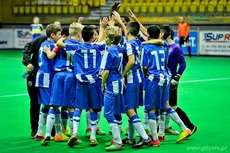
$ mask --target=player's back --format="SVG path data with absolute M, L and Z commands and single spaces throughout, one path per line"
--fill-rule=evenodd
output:
M 62 71 L 66 70 L 69 71 L 73 71 L 74 67 L 74 62 L 73 55 L 71 53 L 72 51 L 71 50 L 67 50 L 64 48 L 60 48 L 60 50 L 56 56 L 55 71 Z M 76 45 L 80 43 L 74 39 L 70 38 L 72 39 L 65 40 L 64 42 L 69 44 L 72 45 Z
M 77 45 L 76 51 L 74 55 L 74 71 L 78 80 L 82 82 L 88 82 L 92 83 L 96 80 L 98 79 L 100 68 L 101 58 L 102 60 L 101 52 L 105 50 L 105 44 L 101 44 L 83 43 L 79 43 L 78 47 Z
M 148 79 L 153 80 L 154 80 L 160 84 L 162 85 L 166 83 L 165 81 L 167 80 L 167 73 L 165 69 L 165 49 L 163 46 L 159 45 L 147 44 L 149 45 L 144 45 L 144 54 L 145 54 L 142 62 L 146 63 L 143 65 L 147 65 L 148 73 Z
M 111 83 L 111 82 L 119 80 L 123 79 L 122 78 L 122 67 L 123 57 L 124 49 L 118 46 L 113 46 L 106 50 L 103 56 L 101 67 L 103 70 L 106 67 L 110 67 L 109 72 L 108 80 L 107 82 Z
M 143 47 L 141 41 L 137 39 L 135 39 L 128 41 L 125 45 L 126 52 L 126 56 L 128 56 L 130 56 L 132 53 L 135 57 L 135 62 L 131 70 L 130 69 L 126 75 L 127 83 L 141 83 L 142 81 L 142 73 L 140 65 L 141 58 L 141 54 Z M 124 60 L 124 65 L 126 65 L 128 61 L 127 58 Z

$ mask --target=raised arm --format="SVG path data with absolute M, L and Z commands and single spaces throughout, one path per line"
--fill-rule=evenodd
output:
M 104 39 L 104 31 L 108 23 L 108 18 L 104 17 L 103 19 L 100 19 L 100 28 L 99 35 L 97 43 L 99 43 L 103 41 Z
M 112 12 L 113 14 L 113 18 L 114 16 L 115 21 L 117 21 L 121 27 L 125 35 L 126 33 L 126 27 L 122 21 L 120 17 L 120 14 L 118 12 L 114 11 Z
M 129 14 L 133 19 L 134 20 L 139 23 L 141 32 L 147 37 L 148 37 L 147 29 L 141 24 L 143 23 L 140 23 L 140 22 L 132 11 L 129 9 L 128 12 Z

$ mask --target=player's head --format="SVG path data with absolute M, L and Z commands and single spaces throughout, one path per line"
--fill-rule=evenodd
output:
M 153 26 L 148 27 L 147 31 L 148 35 L 148 39 L 158 39 L 160 35 L 160 27 L 156 25 L 151 25 Z
M 164 24 L 160 26 L 160 37 L 164 40 L 168 39 L 169 35 L 170 37 L 170 33 L 171 27 L 169 25 L 165 24 Z
M 55 21 L 54 24 L 55 25 L 59 26 L 60 27 L 61 27 L 61 23 L 59 21 Z
M 112 26 L 114 27 L 108 27 L 106 30 L 106 44 L 109 46 L 114 45 L 118 45 L 122 37 L 122 32 L 120 28 L 116 26 Z
M 125 26 L 130 22 L 130 20 L 128 16 L 122 16 L 120 17 Z
M 76 22 L 72 22 L 74 23 L 70 24 L 69 29 L 69 33 L 71 37 L 73 37 L 78 41 L 82 41 L 82 30 L 84 26 L 81 24 Z
M 39 19 L 36 15 L 33 20 L 34 25 L 35 24 L 39 24 Z
M 66 39 L 69 39 L 70 37 L 69 31 L 69 27 L 63 27 L 61 32 L 61 36 Z
M 90 28 L 91 26 L 94 30 L 94 38 L 93 42 L 96 42 L 98 40 L 99 32 L 99 27 L 95 25 L 90 25 Z
M 95 30 L 94 29 L 92 26 L 85 26 L 82 30 L 82 36 L 85 42 L 93 42 L 95 40 L 94 35 Z
M 183 23 L 185 21 L 185 17 L 180 17 L 180 22 Z
M 53 24 L 51 24 L 47 26 L 46 30 L 46 34 L 48 38 L 54 42 L 57 42 L 61 37 L 61 28 L 60 27 Z
M 138 34 L 140 30 L 140 26 L 138 22 L 132 21 L 133 22 L 129 22 L 126 26 L 127 31 L 127 35 L 131 34 L 131 35 L 136 37 Z

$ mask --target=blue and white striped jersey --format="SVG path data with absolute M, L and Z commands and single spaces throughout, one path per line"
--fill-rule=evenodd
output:
M 56 56 L 55 71 L 62 71 L 66 70 L 70 72 L 72 72 L 74 69 L 74 58 L 72 54 L 69 53 L 71 52 L 66 51 L 66 48 L 61 48 L 59 52 L 58 52 Z M 63 42 L 70 44 L 76 45 L 80 43 L 76 40 L 71 38 L 71 39 L 66 40 Z
M 166 86 L 167 84 L 168 76 L 165 67 L 165 59 L 166 61 L 165 53 L 165 49 L 164 47 L 159 45 L 147 44 L 148 45 L 144 45 L 144 51 L 142 52 L 142 56 L 141 65 L 145 67 L 147 67 L 148 75 L 148 79 L 152 81 L 158 82 L 158 85 L 162 86 Z
M 121 93 L 123 93 L 122 76 L 123 59 L 124 49 L 118 46 L 113 46 L 106 50 L 103 56 L 101 64 L 101 69 L 104 70 L 108 70 L 109 72 L 109 73 L 106 84 L 106 90 L 110 91 L 116 94 Z
M 142 83 L 142 79 L 143 75 L 140 64 L 141 60 L 141 53 L 143 49 L 143 47 L 141 41 L 138 39 L 134 39 L 127 42 L 124 47 L 126 49 L 125 56 L 127 56 L 127 57 L 133 54 L 135 57 L 135 62 L 131 70 L 130 69 L 126 75 L 126 79 L 127 83 Z M 128 62 L 126 58 L 124 60 L 124 68 L 127 63 Z
M 77 46 L 75 43 L 75 45 L 67 43 L 65 43 L 66 45 L 66 52 L 68 52 L 74 55 L 74 72 L 76 76 L 76 77 L 80 82 L 84 82 L 93 83 L 98 79 L 99 75 L 101 59 L 102 59 L 101 52 L 103 52 L 105 49 L 105 44 L 101 44 L 83 43 L 79 43 Z
M 48 58 L 45 52 L 43 52 L 44 45 L 45 46 L 50 46 L 50 48 L 52 51 L 55 46 L 55 43 L 50 40 L 46 40 L 46 41 L 42 43 L 39 50 L 38 59 L 38 64 L 39 68 L 36 77 L 36 81 L 35 86 L 38 87 L 42 87 L 49 88 L 52 82 L 53 76 L 54 76 L 54 72 L 55 58 L 53 59 L 48 59 Z

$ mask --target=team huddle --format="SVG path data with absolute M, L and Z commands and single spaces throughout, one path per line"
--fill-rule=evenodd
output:
M 82 143 L 78 136 L 80 119 L 82 111 L 85 110 L 88 114 L 89 142 L 91 146 L 98 146 L 96 134 L 105 134 L 98 126 L 103 106 L 104 111 L 103 114 L 109 125 L 112 136 L 111 142 L 106 143 L 106 151 L 124 149 L 124 144 L 132 145 L 132 148 L 139 148 L 145 145 L 152 146 L 160 146 L 160 141 L 166 141 L 165 132 L 172 130 L 170 127 L 169 118 L 176 122 L 181 130 L 177 139 L 177 143 L 192 135 L 197 130 L 186 126 L 180 118 L 177 113 L 170 105 L 170 86 L 178 84 L 180 76 L 176 71 L 170 69 L 169 60 L 169 52 L 179 48 L 173 41 L 173 29 L 168 25 L 157 26 L 155 25 L 149 26 L 147 30 L 138 20 L 134 14 L 129 9 L 129 14 L 135 21 L 128 22 L 127 24 L 122 21 L 118 12 L 114 11 L 110 17 L 101 19 L 100 24 L 99 31 L 93 26 L 84 26 L 79 23 L 72 23 L 67 30 L 67 34 L 63 34 L 64 29 L 54 24 L 48 25 L 46 29 L 46 35 L 48 39 L 41 44 L 38 56 L 38 63 L 39 67 L 36 77 L 36 82 L 35 86 L 38 87 L 38 100 L 42 107 L 39 117 L 39 123 L 37 133 L 35 137 L 36 140 L 41 140 L 41 144 L 45 146 L 51 143 L 51 134 L 53 126 L 55 127 L 55 133 L 54 140 L 67 142 L 68 146 L 71 147 Z M 125 139 L 121 139 L 121 130 L 122 119 L 121 114 L 127 114 L 128 120 L 128 133 Z M 138 106 L 144 106 L 145 110 L 144 127 L 137 113 Z M 135 130 L 141 138 L 138 142 L 135 141 Z M 145 42 L 140 35 L 140 32 L 148 38 Z M 69 118 L 70 124 L 66 126 Z M 44 131 L 44 125 L 46 125 L 46 131 Z M 116 22 L 119 26 L 114 26 Z M 70 127 L 70 131 L 68 132 L 68 126 Z

